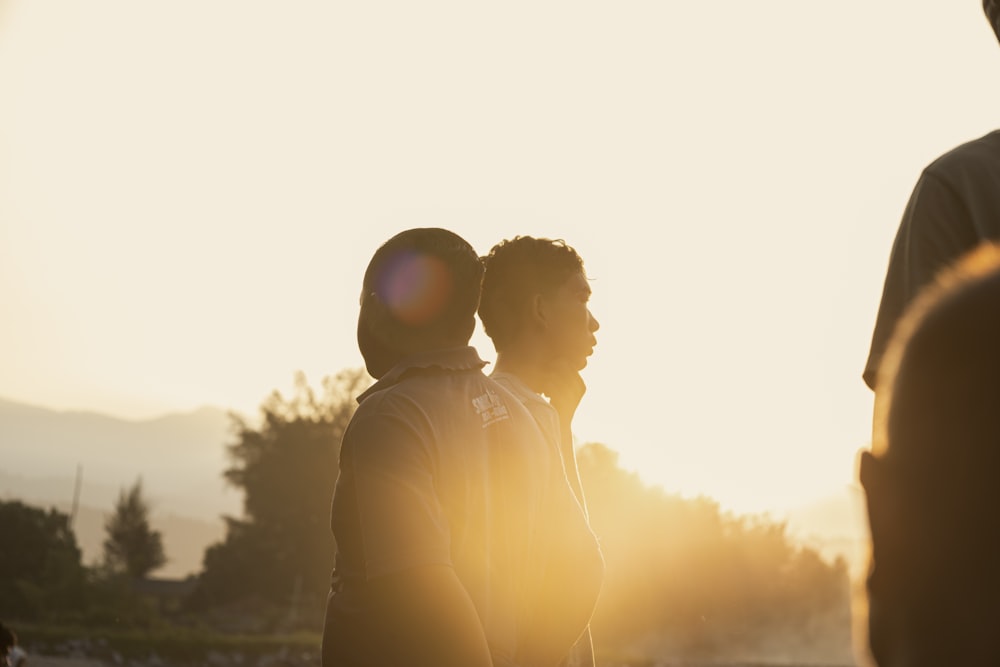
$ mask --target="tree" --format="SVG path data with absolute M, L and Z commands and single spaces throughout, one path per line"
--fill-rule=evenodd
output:
M 85 570 L 81 562 L 81 555 L 67 515 L 54 509 L 45 510 L 27 505 L 18 501 L 0 501 L 0 615 L 9 618 L 37 618 L 47 609 L 69 610 L 78 608 L 83 604 L 85 581 Z
M 148 501 L 143 497 L 141 477 L 131 488 L 121 490 L 115 506 L 115 512 L 105 523 L 106 538 L 103 544 L 105 566 L 111 573 L 124 574 L 140 580 L 166 563 L 161 534 L 157 531 L 151 530 L 149 523 L 150 508 Z
M 204 566 L 193 601 L 196 606 L 214 606 L 253 596 L 281 604 L 299 597 L 307 605 L 325 599 L 333 564 L 334 546 L 329 523 L 330 502 L 337 477 L 341 437 L 355 409 L 357 394 L 367 385 L 367 375 L 361 370 L 347 370 L 323 380 L 321 395 L 312 390 L 301 372 L 296 377 L 293 395 L 288 399 L 276 391 L 261 405 L 259 426 L 237 415 L 232 416 L 237 441 L 227 446 L 232 465 L 224 474 L 227 481 L 244 491 L 244 517 L 225 517 L 227 528 L 225 540 L 210 547 L 205 553 Z
M 592 623 L 595 644 L 603 654 L 638 653 L 647 658 L 680 659 L 717 662 L 781 659 L 814 663 L 836 663 L 851 660 L 849 583 L 845 561 L 825 562 L 814 550 L 796 545 L 787 537 L 784 524 L 764 517 L 737 517 L 722 512 L 716 502 L 705 497 L 686 499 L 642 482 L 637 475 L 619 467 L 617 453 L 603 445 L 589 444 L 580 449 L 578 459 L 593 529 L 600 539 L 606 562 L 604 587 Z

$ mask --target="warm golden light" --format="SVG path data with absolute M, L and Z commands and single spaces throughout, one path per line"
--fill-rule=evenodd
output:
M 583 4 L 516 3 L 498 7 L 394 3 L 134 2 L 109 0 L 67 5 L 8 0 L 0 10 L 0 398 L 57 410 L 86 410 L 138 421 L 207 405 L 255 416 L 262 399 L 302 370 L 314 380 L 363 363 L 355 345 L 358 286 L 373 248 L 405 227 L 452 228 L 484 253 L 500 239 L 522 234 L 566 239 L 584 258 L 601 331 L 583 376 L 588 388 L 575 420 L 577 444 L 600 443 L 621 454 L 617 466 L 669 494 L 718 501 L 719 516 L 763 513 L 789 521 L 789 534 L 845 554 L 866 538 L 853 491 L 855 453 L 871 443 L 873 398 L 860 380 L 892 240 L 907 197 L 923 165 L 947 148 L 993 128 L 1000 102 L 995 41 L 976 4 L 849 1 L 832 7 L 803 2 Z M 404 319 L 417 323 L 439 308 L 449 280 L 434 264 L 404 258 L 380 288 Z M 31 450 L 1 441 L 0 473 L 58 480 L 69 495 L 77 461 L 31 459 Z M 189 492 L 213 518 L 239 504 L 213 473 L 212 483 Z M 225 467 L 221 441 L 194 468 Z M 110 456 L 77 450 L 89 476 Z M 148 491 L 181 503 L 184 494 L 159 487 L 148 477 Z M 492 361 L 493 346 L 480 330 L 472 341 Z M 129 482 L 139 470 L 113 470 Z

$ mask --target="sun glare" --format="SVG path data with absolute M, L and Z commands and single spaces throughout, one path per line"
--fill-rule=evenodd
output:
M 418 326 L 436 317 L 440 312 L 453 290 L 453 278 L 447 266 L 438 258 L 422 254 L 412 253 L 399 253 L 388 260 L 378 281 L 377 290 L 380 298 L 400 321 L 412 326 Z

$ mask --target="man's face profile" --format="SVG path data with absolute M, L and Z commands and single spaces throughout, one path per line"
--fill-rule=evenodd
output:
M 551 352 L 551 358 L 576 370 L 580 370 L 587 366 L 587 359 L 592 353 L 597 341 L 595 333 L 599 328 L 599 323 L 593 316 L 589 309 L 591 289 L 583 270 L 574 273 L 559 287 L 543 297 L 547 308 L 548 322 L 544 335 Z

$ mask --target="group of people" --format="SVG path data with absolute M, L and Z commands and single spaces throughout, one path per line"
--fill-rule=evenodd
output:
M 364 393 L 344 437 L 330 520 L 338 548 L 323 637 L 323 666 L 594 667 L 589 622 L 601 588 L 604 561 L 591 527 L 573 448 L 572 419 L 586 388 L 579 374 L 596 344 L 597 321 L 588 308 L 590 286 L 580 256 L 562 241 L 522 236 L 498 243 L 484 258 L 452 231 L 422 227 L 401 232 L 376 250 L 363 277 L 357 333 L 359 348 L 376 383 Z M 872 448 L 860 452 L 858 476 L 865 494 L 871 538 L 871 564 L 868 580 L 868 644 L 879 667 L 1000 665 L 1000 520 L 1000 198 L 1000 134 L 999 130 L 948 151 L 925 168 L 913 190 L 893 245 L 863 381 L 875 391 Z M 470 342 L 478 315 L 498 354 L 491 374 Z M 1000 39 L 1000 0 L 983 0 L 985 14 Z
M 871 538 L 871 561 L 868 579 L 868 642 L 878 667 L 967 666 L 1000 665 L 1000 520 L 1000 280 L 1000 130 L 949 150 L 926 167 L 913 190 L 893 245 L 863 381 L 875 391 L 872 448 L 860 452 L 858 476 L 865 493 Z M 984 11 L 996 35 L 1000 39 L 1000 1 L 983 0 Z
M 399 666 L 458 667 L 592 667 L 595 659 L 588 625 L 602 584 L 604 560 L 596 537 L 590 528 L 572 441 L 572 419 L 586 388 L 579 374 L 595 346 L 599 325 L 587 306 L 591 290 L 580 255 L 562 241 L 522 236 L 500 242 L 483 258 L 459 235 L 441 228 L 415 228 L 394 235 L 376 250 L 363 277 L 357 331 L 358 347 L 375 382 L 362 396 L 342 439 L 339 474 L 332 502 L 331 523 L 337 547 L 322 644 L 323 667 Z M 470 342 L 478 315 L 498 354 L 491 375 Z

